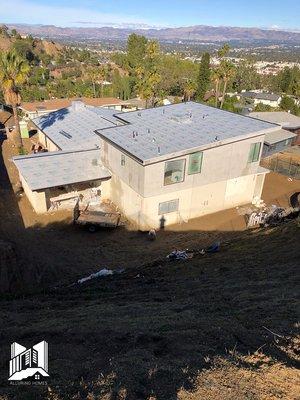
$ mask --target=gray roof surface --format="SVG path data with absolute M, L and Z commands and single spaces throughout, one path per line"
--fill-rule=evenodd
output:
M 287 128 L 293 129 L 300 128 L 300 117 L 294 115 L 288 112 L 281 111 L 277 112 L 276 111 L 274 112 L 253 112 L 249 114 L 249 116 L 255 118 L 273 123 L 275 123 L 280 124 L 283 128 Z
M 157 157 L 191 149 L 215 143 L 217 145 L 221 141 L 244 136 L 248 134 L 263 134 L 265 130 L 279 129 L 277 125 L 272 124 L 197 103 L 193 102 L 182 103 L 143 110 L 119 114 L 115 114 L 120 118 L 129 122 L 129 124 L 104 130 L 98 130 L 99 135 L 115 144 L 141 161 L 150 160 Z
M 100 145 L 99 137 L 93 132 L 97 129 L 107 128 L 116 126 L 119 122 L 114 116 L 117 111 L 108 109 L 90 106 L 86 106 L 81 102 L 74 102 L 70 107 L 61 109 L 40 117 L 33 119 L 34 124 L 52 141 L 63 151 L 88 149 L 95 148 Z
M 280 96 L 276 94 L 270 93 L 259 93 L 248 91 L 244 92 L 243 92 L 240 94 L 241 96 L 256 99 L 263 100 L 278 101 L 280 98 Z
M 279 129 L 279 130 L 272 132 L 266 133 L 264 142 L 267 144 L 271 145 L 285 140 L 294 138 L 297 135 L 289 131 L 283 129 Z
M 91 150 L 68 152 L 63 151 L 49 152 L 23 156 L 19 156 L 13 157 L 13 161 L 21 174 L 31 189 L 32 190 L 38 190 L 70 184 L 108 178 L 111 177 L 110 172 L 100 164 L 100 148 Z

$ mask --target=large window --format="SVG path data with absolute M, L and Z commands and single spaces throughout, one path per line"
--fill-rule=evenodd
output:
M 178 183 L 184 181 L 185 167 L 185 160 L 183 159 L 181 160 L 167 161 L 165 164 L 164 181 L 164 185 L 168 185 Z
M 259 143 L 252 143 L 250 149 L 248 160 L 249 163 L 256 162 L 259 160 L 260 151 L 261 147 L 261 142 L 257 142 Z
M 203 155 L 203 152 L 198 152 L 196 153 L 190 154 L 189 158 L 188 173 L 189 174 L 196 174 L 201 172 Z
M 173 200 L 165 202 L 159 203 L 159 207 L 158 214 L 160 215 L 169 213 L 173 212 L 178 211 L 179 201 L 179 199 L 175 199 L 177 200 Z

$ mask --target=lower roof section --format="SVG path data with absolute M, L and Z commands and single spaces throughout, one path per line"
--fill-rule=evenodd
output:
M 297 136 L 297 135 L 289 131 L 282 129 L 278 129 L 278 130 L 271 132 L 266 133 L 264 142 L 268 145 L 272 145 L 289 139 L 292 139 Z
M 97 180 L 109 179 L 111 176 L 109 170 L 102 166 L 100 159 L 100 149 L 90 149 L 92 150 L 74 151 L 62 151 L 42 153 L 37 154 L 13 157 L 13 161 L 19 172 L 27 183 L 31 190 L 35 191 L 59 186 Z

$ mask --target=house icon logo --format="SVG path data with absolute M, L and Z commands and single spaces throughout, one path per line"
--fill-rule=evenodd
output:
M 48 344 L 46 341 L 42 341 L 31 348 L 27 348 L 15 342 L 11 346 L 11 358 L 9 364 L 9 381 L 41 381 L 48 377 Z

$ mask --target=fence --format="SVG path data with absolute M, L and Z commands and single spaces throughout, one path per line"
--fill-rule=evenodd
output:
M 300 180 L 300 159 L 298 163 L 295 159 L 293 159 L 281 158 L 279 155 L 267 158 L 266 158 L 261 161 L 261 165 L 264 167 L 269 169 L 273 171 L 292 178 Z

